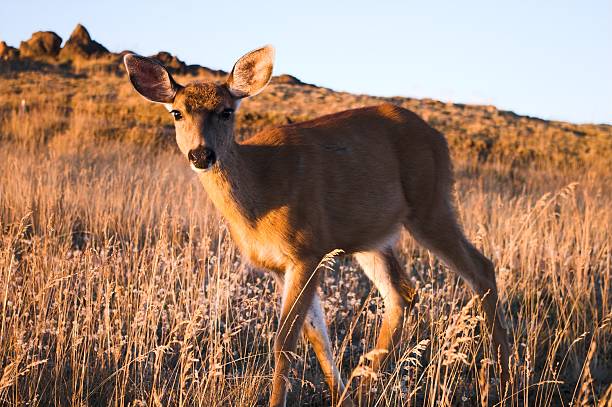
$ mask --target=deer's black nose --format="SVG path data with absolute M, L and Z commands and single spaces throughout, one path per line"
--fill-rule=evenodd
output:
M 213 150 L 202 146 L 200 146 L 195 149 L 189 151 L 188 158 L 191 163 L 196 169 L 205 170 L 210 168 L 216 161 L 216 155 Z

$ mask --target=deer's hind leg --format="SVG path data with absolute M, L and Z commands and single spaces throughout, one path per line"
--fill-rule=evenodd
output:
M 401 267 L 390 246 L 380 250 L 356 253 L 355 257 L 367 276 L 377 288 L 383 299 L 385 306 L 385 312 L 376 345 L 376 350 L 382 351 L 372 357 L 372 367 L 376 371 L 380 370 L 395 354 L 398 346 L 405 315 L 413 303 L 416 295 L 415 288 L 405 271 Z
M 461 276 L 481 299 L 483 308 L 486 315 L 487 324 L 492 335 L 494 353 L 499 357 L 502 369 L 501 376 L 502 382 L 507 382 L 509 373 L 508 363 L 509 365 L 510 350 L 505 329 L 503 314 L 498 305 L 498 294 L 493 263 L 480 252 L 467 240 L 457 222 L 453 209 L 445 204 L 440 204 L 440 210 L 432 211 L 432 215 L 428 217 L 409 219 L 405 225 L 415 239 L 423 246 L 438 256 L 454 271 Z

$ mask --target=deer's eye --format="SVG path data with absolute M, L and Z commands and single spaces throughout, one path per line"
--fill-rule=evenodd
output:
M 224 109 L 220 114 L 220 118 L 225 121 L 230 119 L 232 116 L 234 112 L 234 110 L 232 109 Z
M 177 110 L 173 110 L 169 112 L 173 115 L 174 120 L 177 121 L 181 120 L 183 117 L 180 111 Z

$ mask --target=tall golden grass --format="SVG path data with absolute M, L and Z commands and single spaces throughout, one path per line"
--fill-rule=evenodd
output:
M 3 94 L 0 137 L 0 405 L 122 406 L 211 405 L 251 406 L 266 405 L 272 370 L 272 345 L 277 322 L 277 294 L 271 277 L 262 271 L 250 269 L 231 241 L 228 231 L 171 141 L 171 122 L 158 111 L 133 96 L 117 77 L 64 77 L 26 73 L 8 78 L 3 84 L 22 91 Z M 419 290 L 419 298 L 404 328 L 401 361 L 376 378 L 376 388 L 361 405 L 393 406 L 484 405 L 608 405 L 612 404 L 611 221 L 609 136 L 583 129 L 582 146 L 567 141 L 553 149 L 556 159 L 544 157 L 546 141 L 514 139 L 518 147 L 539 152 L 523 162 L 513 147 L 498 140 L 485 158 L 456 134 L 450 136 L 455 158 L 458 207 L 467 234 L 494 262 L 513 346 L 512 381 L 505 395 L 493 375 L 488 342 L 478 304 L 463 283 L 407 235 L 402 236 L 397 252 Z M 375 343 L 383 305 L 376 291 L 350 259 L 341 258 L 324 275 L 322 291 L 335 354 L 345 379 Z M 302 341 L 293 375 L 290 405 L 329 405 L 330 398 L 312 351 Z M 255 100 L 241 117 L 240 129 L 246 134 L 261 126 L 300 116 L 312 117 L 307 98 L 296 108 L 294 97 L 306 97 L 287 85 L 277 85 L 268 97 L 292 101 L 286 110 L 264 110 Z M 336 108 L 368 102 L 360 97 L 349 100 L 339 97 Z M 424 114 L 444 128 L 443 113 L 435 109 Z M 267 116 L 253 114 L 259 107 Z

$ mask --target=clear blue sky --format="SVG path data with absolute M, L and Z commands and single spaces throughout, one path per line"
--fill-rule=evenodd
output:
M 305 81 L 341 90 L 387 96 L 397 95 L 466 103 L 492 104 L 521 114 L 578 122 L 612 122 L 612 0 L 540 1 L 381 1 L 237 1 L 120 1 L 6 1 L 0 6 L 3 17 L 0 27 L 0 38 L 15 46 L 38 30 L 53 30 L 66 40 L 76 23 L 83 23 L 95 39 L 113 51 L 129 49 L 146 55 L 166 49 L 187 62 L 228 70 L 241 53 L 270 42 L 277 48 L 276 74 L 290 73 Z

